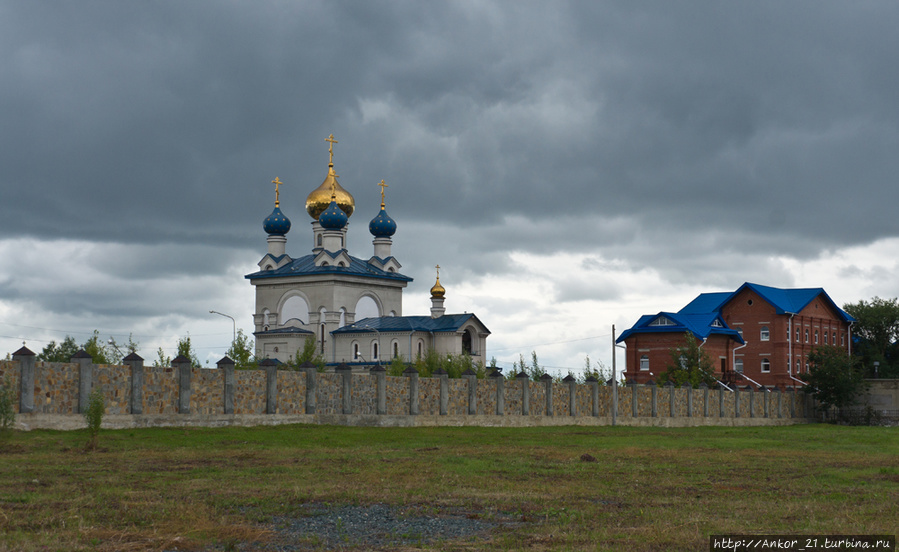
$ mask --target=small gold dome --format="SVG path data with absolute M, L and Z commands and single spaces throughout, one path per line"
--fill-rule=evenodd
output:
M 430 289 L 432 299 L 433 298 L 444 298 L 446 290 L 440 283 L 438 275 L 435 285 Z
M 313 219 L 318 220 L 319 216 L 329 205 L 332 199 L 332 189 L 339 207 L 350 217 L 354 213 L 355 202 L 353 196 L 343 188 L 340 185 L 337 181 L 337 176 L 334 170 L 333 164 L 330 164 L 328 174 L 326 178 L 322 184 L 308 195 L 306 201 L 306 211 Z

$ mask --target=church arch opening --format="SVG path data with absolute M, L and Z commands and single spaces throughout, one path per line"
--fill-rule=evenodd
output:
M 367 295 L 360 298 L 357 302 L 355 308 L 355 320 L 361 320 L 367 318 L 380 317 L 380 310 L 375 300 L 371 297 Z
M 309 310 L 308 305 L 304 299 L 297 295 L 293 295 L 285 301 L 280 310 L 280 322 L 283 326 L 289 320 L 295 319 L 304 324 L 308 323 L 309 319 Z
M 462 350 L 463 354 L 472 355 L 472 334 L 470 329 L 468 329 L 463 332 L 462 339 Z

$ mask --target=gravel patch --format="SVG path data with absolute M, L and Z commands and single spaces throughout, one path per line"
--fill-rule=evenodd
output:
M 303 507 L 299 517 L 278 516 L 273 518 L 267 528 L 273 532 L 272 538 L 265 543 L 242 543 L 233 548 L 240 551 L 257 550 L 269 552 L 286 552 L 320 550 L 388 550 L 400 547 L 411 547 L 448 541 L 468 541 L 475 542 L 488 536 L 491 531 L 499 527 L 510 527 L 518 524 L 507 517 L 499 516 L 489 519 L 482 519 L 480 515 L 460 512 L 433 512 L 429 509 L 378 504 L 363 506 L 331 506 L 323 504 L 308 504 Z

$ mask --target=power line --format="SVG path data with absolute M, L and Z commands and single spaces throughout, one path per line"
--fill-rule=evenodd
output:
M 593 336 L 568 340 L 529 345 L 525 345 L 516 347 L 510 347 L 499 349 L 491 349 L 491 351 L 495 351 L 518 350 L 551 345 L 567 343 L 596 339 L 612 336 L 609 334 L 605 334 L 603 335 Z

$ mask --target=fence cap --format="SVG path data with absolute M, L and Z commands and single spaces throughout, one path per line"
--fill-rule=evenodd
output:
M 35 353 L 30 350 L 25 346 L 23 345 L 20 349 L 13 353 L 13 356 L 36 356 Z
M 631 379 L 626 381 L 626 385 L 631 386 L 635 386 L 637 385 L 637 381 L 635 379 Z
M 471 368 L 467 368 L 462 374 L 462 376 L 475 376 L 477 375 L 475 371 Z
M 655 381 L 651 378 L 645 383 L 645 385 L 650 386 L 655 386 L 657 385 Z
M 514 376 L 517 379 L 528 379 L 529 377 L 529 375 L 523 370 Z
M 182 355 L 178 355 L 178 356 L 171 360 L 172 364 L 181 363 L 191 363 L 190 359 Z
M 576 378 L 569 373 L 562 381 L 568 383 L 575 382 L 576 380 Z
M 503 377 L 502 372 L 498 370 L 495 370 L 491 373 L 490 373 L 488 377 L 493 378 L 501 378 Z
M 701 382 L 698 387 L 700 389 L 709 389 L 709 385 L 704 382 Z
M 335 371 L 341 372 L 350 371 L 352 370 L 352 368 L 344 362 L 341 362 L 340 364 L 335 367 Z
M 544 373 L 540 378 L 541 381 L 552 381 L 552 379 L 553 379 L 551 375 Z
M 90 354 L 89 354 L 82 348 L 83 349 L 79 349 L 76 353 L 71 356 L 71 359 L 80 359 L 85 358 L 90 359 L 92 358 Z
M 682 388 L 692 388 L 692 386 L 690 383 L 686 382 L 681 385 Z
M 220 367 L 222 366 L 229 365 L 235 365 L 235 363 L 231 358 L 226 355 L 216 362 L 216 365 Z
M 585 381 L 589 383 L 593 383 L 598 382 L 598 379 L 594 376 L 591 375 L 586 378 Z
M 276 366 L 281 363 L 275 359 L 270 358 L 266 358 L 259 362 L 259 366 Z
M 449 375 L 447 371 L 441 367 L 431 373 L 433 375 L 441 376 L 445 375 Z
M 310 361 L 306 361 L 300 364 L 298 368 L 303 369 L 309 368 L 313 368 L 317 369 L 317 366 Z
M 136 352 L 133 352 L 123 358 L 123 361 L 143 361 L 144 359 L 138 355 L 137 356 Z
M 418 375 L 419 373 L 417 369 L 413 366 L 411 364 L 407 366 L 403 372 L 403 374 L 410 375 Z
M 751 391 L 755 390 L 754 389 L 751 385 L 747 384 L 743 389 Z
M 673 387 L 675 386 L 673 381 L 669 380 L 663 385 L 666 387 Z
M 386 367 L 385 367 L 381 365 L 374 365 L 368 370 L 371 372 L 386 372 Z

